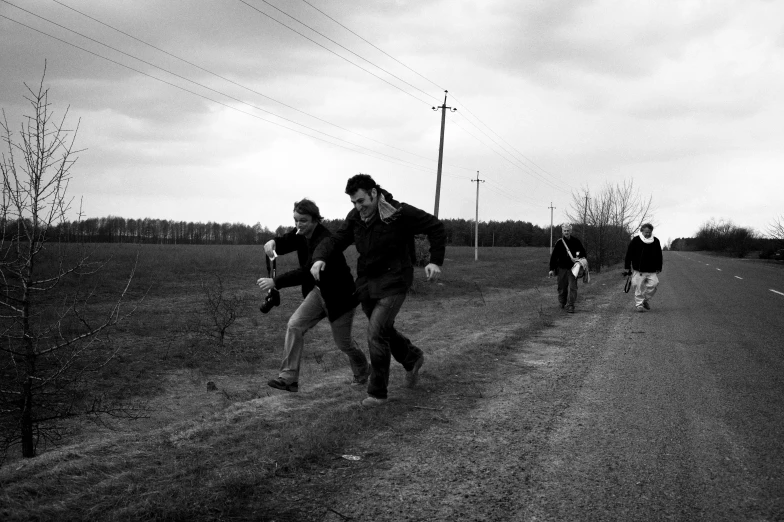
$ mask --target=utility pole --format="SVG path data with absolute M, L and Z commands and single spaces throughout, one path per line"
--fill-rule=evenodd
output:
M 551 211 L 551 220 L 550 241 L 550 254 L 552 254 L 553 248 L 553 210 L 556 208 L 552 206 L 552 201 L 550 207 L 548 207 Z
M 439 107 L 431 107 L 435 111 L 440 108 L 442 111 L 441 126 L 440 139 L 436 189 L 435 200 L 434 216 L 438 218 L 439 209 L 440 193 L 442 169 L 444 139 L 445 121 L 445 117 L 446 109 L 456 113 L 457 109 L 446 106 L 446 100 L 448 91 L 445 91 L 445 97 L 443 105 Z
M 476 182 L 477 186 L 476 191 L 476 210 L 475 233 L 475 261 L 479 260 L 478 259 L 478 213 L 479 203 L 478 205 L 479 197 L 479 183 L 486 181 L 479 179 L 479 171 L 477 171 L 477 179 L 472 179 L 471 182 Z

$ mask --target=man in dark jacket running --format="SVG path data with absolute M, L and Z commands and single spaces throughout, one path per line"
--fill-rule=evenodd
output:
M 638 312 L 644 312 L 651 309 L 649 302 L 656 292 L 659 281 L 657 275 L 662 271 L 663 263 L 662 249 L 658 238 L 652 237 L 653 227 L 650 223 L 646 223 L 641 226 L 639 235 L 635 236 L 629 244 L 625 258 L 625 269 L 628 271 L 633 268 L 632 285 L 635 290 L 635 307 Z
M 424 268 L 428 280 L 439 276 L 445 253 L 445 232 L 443 224 L 434 216 L 405 203 L 397 202 L 368 175 L 359 174 L 349 179 L 345 191 L 349 196 L 354 207 L 333 237 L 318 246 L 313 257 L 312 275 L 318 281 L 329 268 L 331 256 L 354 243 L 358 252 L 356 288 L 362 308 L 369 320 L 367 336 L 372 368 L 367 391 L 369 396 L 361 402 L 366 408 L 386 403 L 391 356 L 406 369 L 406 387 L 412 387 L 418 382 L 418 373 L 424 361 L 423 352 L 407 338 L 395 329 L 394 322 L 413 281 L 415 255 L 413 238 L 417 234 L 427 234 L 430 244 L 430 263 Z
M 278 378 L 268 381 L 270 387 L 292 392 L 298 392 L 298 380 L 305 333 L 325 317 L 329 319 L 333 337 L 337 347 L 347 355 L 354 375 L 352 384 L 363 385 L 368 381 L 369 369 L 366 357 L 353 340 L 351 328 L 357 303 L 353 278 L 341 250 L 334 252 L 328 258 L 329 268 L 322 273 L 320 280 L 316 282 L 310 272 L 313 261 L 313 251 L 322 243 L 331 237 L 331 233 L 321 224 L 322 217 L 315 203 L 307 199 L 295 203 L 293 213 L 295 229 L 266 243 L 264 247 L 266 256 L 271 257 L 297 251 L 299 268 L 272 278 L 259 278 L 257 284 L 264 291 L 301 285 L 304 300 L 289 320 L 284 345 L 284 356 Z
M 572 269 L 577 260 L 587 258 L 587 252 L 578 238 L 572 235 L 572 226 L 569 222 L 562 224 L 562 238 L 557 241 L 552 251 L 549 263 L 549 277 L 557 275 L 558 300 L 561 308 L 565 308 L 567 312 L 574 313 L 574 308 L 577 296 L 577 277 L 573 274 Z

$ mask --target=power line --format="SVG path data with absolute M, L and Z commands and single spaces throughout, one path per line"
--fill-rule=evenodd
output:
M 461 102 L 454 96 L 456 102 L 462 106 L 468 114 L 469 114 L 479 122 L 486 128 L 500 139 L 536 168 L 547 175 L 559 180 L 556 176 L 554 176 L 547 171 L 543 169 L 529 158 L 518 150 L 501 136 L 486 124 L 477 116 L 473 112 L 469 110 L 467 106 Z
M 216 93 L 229 99 L 266 113 L 295 125 L 369 152 L 368 153 L 338 144 L 258 116 L 221 102 L 144 72 L 88 50 L 5 16 L 3 17 L 27 28 L 110 62 L 143 75 L 220 105 L 263 121 L 274 124 L 317 140 L 374 158 L 425 172 L 431 172 L 428 167 L 370 149 L 281 116 L 185 77 L 125 52 L 17 6 L 6 0 L 0 0 L 29 14 L 112 50 L 200 87 Z M 70 7 L 56 0 L 52 0 L 60 5 L 76 12 L 96 22 L 106 26 L 137 41 L 204 71 L 273 101 L 348 132 L 353 132 L 294 108 L 215 73 L 146 42 Z M 507 195 L 508 189 L 499 185 L 502 189 L 490 191 L 515 201 Z M 428 158 L 367 138 L 380 144 L 426 159 Z M 446 176 L 459 179 L 468 179 L 446 173 Z M 465 167 L 451 167 L 469 170 Z M 353 133 L 363 137 L 361 134 Z M 380 158 L 376 156 L 385 156 Z
M 521 162 L 511 153 L 480 128 L 468 119 L 464 117 L 465 121 L 472 125 L 489 139 L 497 146 L 512 158 L 515 161 L 511 161 L 499 153 L 499 155 L 517 167 L 542 181 L 551 187 L 565 192 L 557 183 L 548 179 Z M 493 150 L 494 149 L 480 140 L 479 141 Z M 467 132 L 465 128 L 463 130 Z M 474 136 L 475 140 L 476 136 Z
M 243 0 L 237 0 L 239 1 L 264 16 L 265 16 L 286 28 L 308 40 L 347 62 L 381 80 L 411 97 L 427 105 L 430 105 L 430 103 L 416 96 L 394 84 L 346 58 L 318 42 L 280 21 L 268 14 L 249 4 Z
M 511 160 L 483 141 L 454 120 L 453 123 L 470 136 L 483 145 L 514 167 L 536 177 L 540 181 L 542 181 L 552 188 L 567 193 L 567 191 L 547 179 L 544 179 L 522 166 Z
M 441 88 L 438 84 L 418 72 L 366 39 L 337 20 L 312 4 L 306 0 L 301 0 L 305 3 L 347 31 L 412 72 L 435 86 Z M 458 103 L 473 117 L 516 152 L 535 168 L 547 175 L 553 177 L 552 175 L 540 167 L 526 156 L 510 144 L 468 109 L 468 107 L 453 96 Z M 503 147 L 467 118 L 465 119 L 495 143 L 503 149 Z M 531 172 L 541 178 L 542 176 L 535 171 Z M 523 163 L 526 169 L 531 169 L 533 168 Z M 514 154 L 504 149 L 509 154 L 514 158 Z
M 20 10 L 47 22 L 121 54 L 131 58 L 176 77 L 230 99 L 293 124 L 324 135 L 328 137 L 369 151 L 375 154 L 387 157 L 425 169 L 428 169 L 425 166 L 370 149 L 324 132 L 279 115 L 245 101 L 234 97 L 216 89 L 212 88 L 173 72 L 99 41 L 74 30 L 57 23 L 18 6 L 6 0 L 0 0 Z M 429 158 L 417 155 L 418 156 L 429 160 Z M 104 58 L 101 55 L 95 55 Z
M 185 59 L 161 48 L 151 44 L 113 26 L 95 18 L 64 3 L 58 0 L 51 0 L 54 2 L 81 15 L 147 46 L 189 65 L 264 98 L 279 104 L 287 108 L 344 131 L 368 140 L 413 156 L 432 161 L 432 159 L 374 139 L 341 126 L 280 101 L 223 76 Z M 467 170 L 472 170 L 464 167 L 455 167 Z M 1 0 L 12 5 L 7 0 Z
M 301 0 L 305 3 L 349 32 L 364 42 L 371 46 L 396 62 L 441 90 L 447 90 L 421 74 L 385 51 L 364 38 L 332 17 L 316 7 L 306 0 Z
M 134 59 L 161 71 L 208 90 L 226 97 L 232 100 L 281 119 L 295 125 L 300 126 L 329 137 L 352 145 L 371 150 L 343 139 L 313 128 L 290 119 L 284 117 L 218 90 L 205 85 L 173 72 L 99 41 L 27 10 L 19 7 L 6 0 L 0 0 L 29 14 L 72 33 L 76 34 L 84 38 L 128 57 Z M 372 151 L 375 153 L 388 156 L 382 152 Z
M 439 87 L 438 84 L 427 78 L 388 53 L 361 36 L 334 18 L 312 4 L 306 0 L 302 0 L 302 1 L 321 14 L 355 36 L 401 65 L 437 87 Z M 535 177 L 546 183 L 551 187 L 566 192 L 556 184 L 534 170 L 523 162 L 517 164 L 513 161 L 511 161 L 480 140 L 477 140 L 492 150 L 506 161 Z M 546 174 L 549 174 L 513 147 L 485 124 L 466 107 L 461 103 L 460 103 L 472 116 L 505 143 L 537 168 Z M 265 0 L 260 0 L 264 3 L 271 6 L 281 12 L 320 35 L 361 58 L 363 58 L 357 54 L 347 49 L 330 38 L 315 30 L 308 26 L 289 14 L 282 11 Z M 480 128 L 469 119 L 464 117 L 468 122 L 475 127 L 500 148 L 505 152 L 514 160 L 519 162 L 520 160 Z M 244 0 L 239 0 L 243 3 L 247 4 Z M 478 139 L 470 133 L 475 139 Z M 464 167 L 456 167 L 460 169 Z M 374 66 L 378 67 L 377 65 L 373 64 Z M 387 71 L 379 67 L 382 70 Z M 410 85 L 408 82 L 404 82 Z M 401 79 L 396 76 L 396 78 Z
M 286 129 L 335 146 L 361 154 L 425 172 L 433 172 L 430 168 L 391 156 L 341 139 L 305 125 L 293 122 L 295 124 L 318 133 L 349 144 L 355 147 L 366 150 L 372 154 L 341 145 L 268 119 L 245 111 L 155 76 L 89 50 L 40 30 L 1 14 L 0 18 L 3 18 L 58 41 L 92 55 L 115 64 L 132 71 L 176 88 L 227 108 Z M 229 96 L 194 82 L 193 83 L 235 100 Z M 380 158 L 371 154 L 385 156 L 390 159 Z M 240 102 L 256 108 L 244 102 Z
M 534 203 L 541 203 L 527 195 L 514 194 L 517 199 L 510 197 L 508 193 L 514 191 L 491 180 L 487 180 L 491 183 L 493 183 L 498 186 L 500 190 L 494 191 L 498 194 L 514 201 L 518 201 L 521 199 L 526 199 Z M 516 168 L 520 168 L 520 166 L 514 163 L 484 142 L 457 122 L 452 122 L 477 141 L 488 148 Z M 488 186 L 489 189 L 492 188 Z
M 503 195 L 520 203 L 522 199 L 525 199 L 532 203 L 537 204 L 541 203 L 540 201 L 533 198 L 525 194 L 521 194 L 502 185 L 493 180 L 488 178 L 487 182 L 491 184 L 486 187 L 490 190 L 493 190 L 493 186 L 496 186 L 495 190 L 497 194 Z
M 277 7 L 266 0 L 259 0 L 303 26 L 357 57 L 409 86 L 423 94 L 438 100 L 438 98 L 420 89 L 414 85 L 406 81 L 358 54 L 301 21 L 295 17 Z M 249 5 L 243 0 L 238 0 L 247 5 Z

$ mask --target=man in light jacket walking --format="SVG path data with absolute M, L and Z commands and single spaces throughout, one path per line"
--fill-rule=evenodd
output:
M 635 307 L 638 312 L 644 312 L 650 309 L 650 301 L 656 292 L 659 281 L 657 275 L 662 271 L 663 261 L 662 250 L 659 240 L 652 235 L 653 227 L 650 223 L 646 223 L 641 226 L 639 234 L 634 237 L 628 246 L 625 258 L 625 268 L 627 272 L 633 268 L 632 285 L 635 291 Z

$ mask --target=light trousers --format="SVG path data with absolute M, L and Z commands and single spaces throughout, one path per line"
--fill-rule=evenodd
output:
M 642 306 L 644 301 L 648 301 L 655 295 L 659 281 L 656 273 L 652 272 L 646 273 L 634 270 L 632 278 L 632 285 L 635 291 L 635 306 Z
M 288 321 L 287 330 L 284 343 L 284 356 L 281 366 L 279 376 L 288 384 L 298 382 L 301 359 L 303 354 L 305 333 L 327 316 L 327 307 L 318 287 L 315 287 L 306 297 Z M 369 368 L 367 360 L 364 353 L 353 340 L 352 333 L 352 326 L 355 310 L 353 308 L 330 323 L 333 338 L 337 347 L 347 355 L 355 378 L 361 378 L 368 374 Z

